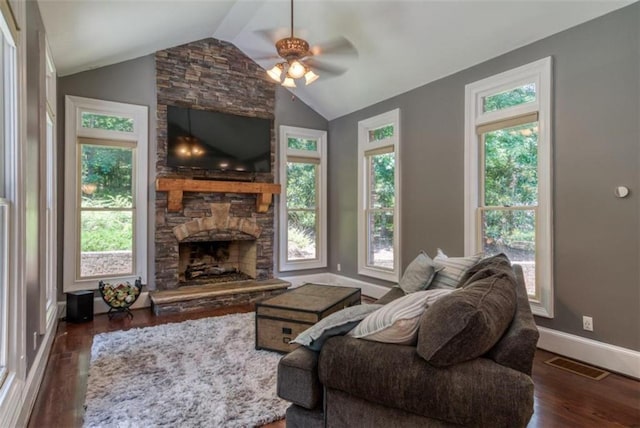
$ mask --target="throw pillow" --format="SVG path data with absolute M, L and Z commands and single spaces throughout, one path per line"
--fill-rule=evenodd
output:
M 449 257 L 438 247 L 438 253 L 434 260 L 435 264 L 442 268 L 442 269 L 437 272 L 429 287 L 431 289 L 454 289 L 459 287 L 461 279 L 467 270 L 478 262 L 481 258 L 482 254 L 478 254 L 466 257 Z
M 375 304 L 364 304 L 362 305 L 357 305 L 345 308 L 328 316 L 298 335 L 291 343 L 295 343 L 300 344 L 314 351 L 320 351 L 325 341 L 331 337 L 345 334 L 351 330 L 363 319 L 371 313 L 381 308 L 383 305 Z
M 509 259 L 504 253 L 500 253 L 500 254 L 482 259 L 477 263 L 466 271 L 460 281 L 461 287 L 465 287 L 465 284 L 474 282 L 485 277 L 500 273 L 507 275 L 514 276 L 514 272 Z
M 425 313 L 420 322 L 417 349 L 418 354 L 434 366 L 443 367 L 474 359 L 488 352 L 500 339 L 512 321 L 516 308 L 516 285 L 508 275 L 496 274 L 479 280 L 453 292 L 439 300 Z
M 405 271 L 398 285 L 403 291 L 407 294 L 426 289 L 429 285 L 437 271 L 443 268 L 439 266 L 436 266 L 434 262 L 424 251 L 420 251 L 416 258 L 411 262 Z
M 369 315 L 352 330 L 348 335 L 357 338 L 380 342 L 410 345 L 415 344 L 420 318 L 426 309 L 441 297 L 449 294 L 452 290 L 425 290 L 412 293 L 391 302 Z

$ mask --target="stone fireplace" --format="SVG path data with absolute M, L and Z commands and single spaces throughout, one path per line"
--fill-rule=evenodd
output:
M 272 278 L 272 266 L 273 216 L 255 213 L 255 201 L 241 195 L 230 196 L 216 193 L 210 195 L 193 193 L 198 196 L 185 196 L 185 208 L 179 213 L 164 212 L 165 217 L 162 227 L 158 227 L 156 233 L 156 261 L 161 260 L 157 265 L 156 278 L 157 288 L 161 290 L 175 289 L 181 286 L 216 284 L 231 281 L 254 280 L 264 280 Z M 201 199 L 231 199 L 231 201 L 207 203 Z
M 253 218 L 231 216 L 231 203 L 212 203 L 210 207 L 211 215 L 196 218 L 173 227 L 172 232 L 178 245 L 172 247 L 171 257 L 177 257 L 177 282 L 176 286 L 216 284 L 226 282 L 269 278 L 270 266 L 265 265 L 265 258 L 258 258 L 258 251 L 262 252 L 263 247 L 271 241 L 262 237 L 262 229 Z
M 155 270 L 155 290 L 151 297 L 153 311 L 158 314 L 254 302 L 284 291 L 289 283 L 273 278 L 274 209 L 270 199 L 274 191 L 270 188 L 244 193 L 239 191 L 240 184 L 270 184 L 274 183 L 275 153 L 275 133 L 271 128 L 271 172 L 247 173 L 232 171 L 214 171 L 196 168 L 174 167 L 167 165 L 167 108 L 171 105 L 274 120 L 275 104 L 275 87 L 263 69 L 230 43 L 210 38 L 156 52 L 157 124 L 157 153 L 156 176 L 159 181 L 189 181 L 196 184 L 185 191 L 156 191 Z M 197 183 L 203 180 L 208 184 L 229 183 L 224 190 L 203 190 Z

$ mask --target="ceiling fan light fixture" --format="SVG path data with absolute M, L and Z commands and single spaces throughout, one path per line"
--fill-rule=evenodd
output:
M 294 19 L 293 0 L 291 0 L 291 21 L 289 37 L 282 38 L 275 43 L 277 55 L 285 61 L 273 66 L 267 73 L 271 79 L 281 83 L 283 87 L 292 88 L 297 88 L 295 81 L 304 77 L 306 85 L 308 85 L 320 77 L 312 71 L 311 68 L 304 63 L 305 58 L 313 55 L 309 48 L 309 43 L 305 40 L 294 36 Z
M 298 60 L 294 60 L 289 63 L 289 65 L 287 73 L 288 77 L 290 77 L 294 79 L 296 79 L 300 78 L 304 76 L 307 70 L 305 66 L 299 61 Z
M 294 59 L 302 57 L 311 54 L 308 42 L 306 40 L 295 37 L 292 36 L 281 39 L 276 42 L 276 49 L 279 56 L 283 58 L 290 59 Z
M 296 85 L 294 80 L 290 77 L 286 77 L 283 82 L 282 85 L 282 86 L 290 88 L 296 88 Z
M 319 75 L 315 74 L 312 70 L 308 70 L 304 76 L 305 80 L 305 84 L 308 85 L 312 83 L 319 78 Z
M 283 70 L 283 66 L 280 64 L 276 64 L 271 69 L 267 71 L 267 73 L 273 80 L 277 82 L 281 82 L 282 78 L 281 80 Z

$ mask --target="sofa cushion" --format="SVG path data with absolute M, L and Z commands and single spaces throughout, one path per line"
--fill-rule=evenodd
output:
M 373 403 L 387 406 L 446 422 L 467 426 L 506 427 L 526 426 L 533 411 L 533 383 L 530 377 L 522 373 L 500 365 L 489 359 L 479 358 L 447 368 L 436 368 L 417 355 L 414 347 L 359 340 L 348 336 L 333 337 L 326 342 L 319 359 L 319 377 L 326 388 L 340 390 Z M 391 421 L 379 421 L 376 426 L 394 426 Z
M 477 263 L 481 258 L 481 254 L 465 257 L 449 257 L 438 247 L 438 253 L 434 260 L 435 263 L 441 268 L 434 277 L 429 286 L 430 289 L 454 289 L 460 286 L 460 281 L 466 271 Z
M 516 308 L 515 280 L 512 273 L 496 272 L 489 276 L 479 275 L 474 281 L 468 282 L 461 288 L 438 300 L 422 317 L 418 336 L 417 353 L 434 366 L 449 366 L 476 358 L 486 353 L 498 342 L 512 321 Z
M 416 257 L 409 265 L 405 271 L 398 285 L 406 294 L 426 289 L 433 279 L 436 272 L 442 269 L 444 267 L 437 266 L 434 262 L 424 251 L 420 251 Z
M 328 388 L 325 393 L 326 409 L 326 427 L 378 427 L 401 428 L 461 428 L 460 425 L 405 411 L 394 406 L 374 404 L 365 398 L 361 398 L 336 389 Z M 287 411 L 287 428 L 289 428 L 289 420 Z
M 314 351 L 319 351 L 326 340 L 330 337 L 340 335 L 344 335 L 355 327 L 368 315 L 382 307 L 382 305 L 376 304 L 365 304 L 361 305 L 357 305 L 345 308 L 326 317 L 321 320 L 297 336 L 291 343 L 295 343 L 300 344 Z
M 318 377 L 318 352 L 313 351 L 304 347 L 300 347 L 281 358 L 278 365 L 277 382 L 277 396 L 298 405 L 311 410 L 319 408 L 322 403 L 323 390 Z
M 362 320 L 348 335 L 358 338 L 380 342 L 402 344 L 415 344 L 418 327 L 421 316 L 427 307 L 444 295 L 449 294 L 452 290 L 425 290 L 408 294 L 385 305 Z
M 460 286 L 464 287 L 465 284 L 473 282 L 477 280 L 491 276 L 498 273 L 514 277 L 514 273 L 509 258 L 503 253 L 499 254 L 481 259 L 476 263 L 465 271 L 460 280 Z M 515 277 L 513 279 L 515 282 Z

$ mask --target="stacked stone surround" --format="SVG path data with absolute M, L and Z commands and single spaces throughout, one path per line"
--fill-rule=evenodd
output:
M 200 217 L 174 227 L 173 232 L 178 241 L 210 241 L 210 235 L 218 236 L 223 235 L 229 235 L 229 239 L 217 239 L 220 240 L 238 240 L 251 239 L 241 235 L 236 237 L 234 234 L 239 233 L 255 239 L 259 238 L 261 234 L 261 229 L 254 218 L 245 218 L 230 216 L 231 203 L 217 203 L 211 205 L 211 216 L 207 217 Z
M 275 134 L 272 126 L 271 135 L 271 173 L 214 172 L 190 168 L 176 168 L 167 166 L 167 106 L 171 105 L 269 119 L 273 120 L 275 109 L 275 85 L 270 82 L 263 69 L 231 44 L 211 38 L 156 52 L 157 98 L 157 154 L 156 177 L 251 181 L 272 183 L 274 179 L 275 155 Z M 272 204 L 266 213 L 256 213 L 256 196 L 252 194 L 240 194 L 185 192 L 183 198 L 183 209 L 179 212 L 168 212 L 167 207 L 167 192 L 156 192 L 156 222 L 155 243 L 156 290 L 170 290 L 178 287 L 179 242 L 183 240 L 213 240 L 256 239 L 256 279 L 261 280 L 273 278 L 274 209 Z M 225 219 L 212 212 L 212 204 L 226 210 Z M 231 227 L 218 227 L 220 221 L 231 222 Z
M 260 276 L 257 270 L 257 254 L 255 242 L 261 236 L 261 229 L 254 218 L 243 218 L 230 216 L 230 203 L 211 204 L 211 216 L 199 218 L 177 226 L 172 229 L 179 243 L 218 241 L 233 241 L 237 244 L 249 241 L 252 245 L 237 245 L 230 248 L 236 251 L 235 258 L 228 267 L 244 268 L 241 271 L 255 278 Z M 178 273 L 180 279 L 181 268 L 179 260 Z M 241 249 L 245 249 L 244 254 L 240 253 Z

